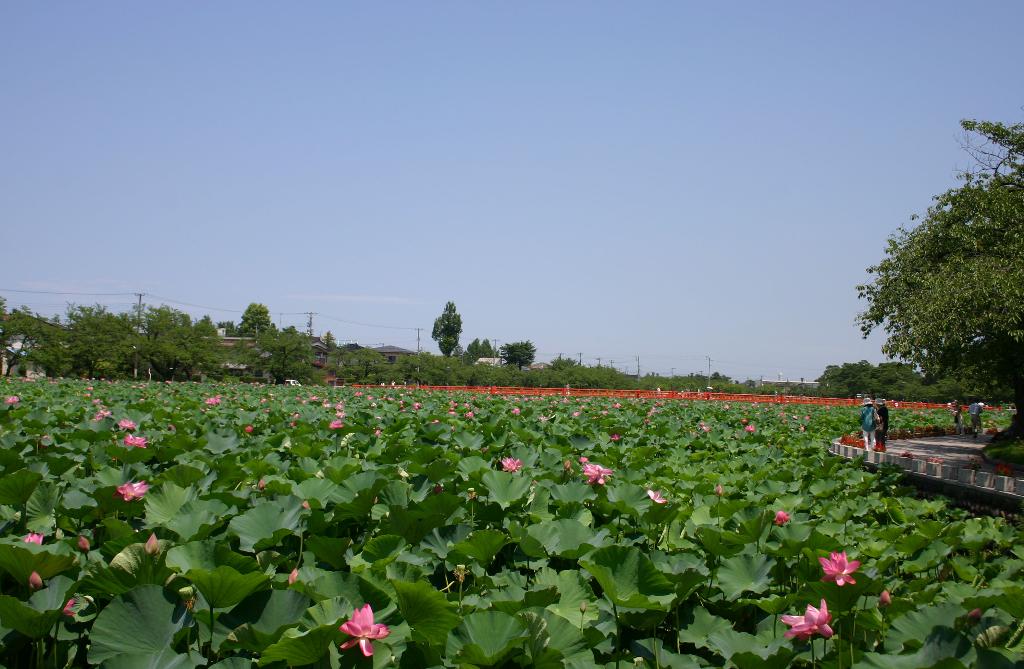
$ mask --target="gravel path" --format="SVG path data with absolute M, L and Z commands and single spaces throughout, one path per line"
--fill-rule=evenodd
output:
M 886 444 L 887 452 L 894 455 L 900 455 L 908 451 L 912 453 L 915 459 L 942 458 L 943 463 L 958 467 L 969 467 L 974 460 L 978 465 L 978 471 L 993 472 L 995 467 L 982 460 L 982 449 L 991 442 L 992 435 L 979 435 L 977 439 L 969 436 L 945 436 L 890 440 Z

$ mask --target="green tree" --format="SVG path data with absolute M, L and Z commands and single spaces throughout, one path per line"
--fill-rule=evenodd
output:
M 237 328 L 237 332 L 238 336 L 258 336 L 268 332 L 276 330 L 271 318 L 269 308 L 265 305 L 258 303 L 250 303 L 244 312 Z
M 189 315 L 167 306 L 148 308 L 143 316 L 141 340 L 139 346 L 140 355 L 157 380 L 184 379 L 195 379 L 202 375 L 219 372 L 222 357 L 214 323 L 207 317 L 193 323 Z
M 456 309 L 454 302 L 448 301 L 442 313 L 434 322 L 432 333 L 432 338 L 436 341 L 443 356 L 449 357 L 459 344 L 459 338 L 462 332 L 462 320 Z
M 536 348 L 533 343 L 528 341 L 513 342 L 503 345 L 500 350 L 500 356 L 504 364 L 514 366 L 521 371 L 524 366 L 528 366 L 533 363 L 536 353 Z
M 476 337 L 466 348 L 463 356 L 463 361 L 467 364 L 474 364 L 481 358 L 490 358 L 497 357 L 497 353 L 488 339 L 481 340 Z
M 270 329 L 262 332 L 257 338 L 255 347 L 248 349 L 248 363 L 253 369 L 267 372 L 277 384 L 287 379 L 294 379 L 305 382 L 313 378 L 313 351 L 308 336 L 290 325 L 282 330 Z
M 11 375 L 17 367 L 23 368 L 27 364 L 32 364 L 42 368 L 48 375 L 55 376 L 67 373 L 67 358 L 64 348 L 64 329 L 58 324 L 53 323 L 25 307 L 14 309 L 6 314 L 0 297 L 0 355 L 4 357 L 6 375 Z
M 355 383 L 375 383 L 385 380 L 378 377 L 382 371 L 387 365 L 386 358 L 378 352 L 368 348 L 339 348 L 329 357 L 329 362 L 336 370 L 338 376 L 348 382 Z
M 330 353 L 337 349 L 337 341 L 335 337 L 331 331 L 327 331 L 322 338 L 324 343 L 327 348 L 327 352 Z
M 126 374 L 131 368 L 135 330 L 134 316 L 129 314 L 114 314 L 101 305 L 87 306 L 70 305 L 64 318 L 67 329 L 66 346 L 70 373 L 87 377 L 116 377 Z
M 234 322 L 230 321 L 220 321 L 215 324 L 215 329 L 224 329 L 224 336 L 228 337 L 232 337 L 237 336 L 237 327 Z
M 882 350 L 889 356 L 916 363 L 929 374 L 981 376 L 1010 385 L 1017 407 L 1024 405 L 1024 124 L 1009 125 L 964 120 L 961 124 L 971 139 L 967 149 L 975 159 L 975 169 L 962 174 L 962 184 L 939 195 L 918 226 L 910 230 L 901 228 L 889 238 L 885 259 L 869 269 L 873 281 L 858 287 L 859 294 L 869 305 L 858 317 L 864 336 L 881 327 L 888 336 Z M 1012 435 L 1024 435 L 1024 417 L 1018 412 L 1008 432 Z

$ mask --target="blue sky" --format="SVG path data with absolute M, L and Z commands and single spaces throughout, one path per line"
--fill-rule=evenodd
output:
M 712 367 L 738 377 L 816 377 L 828 363 L 881 358 L 879 337 L 862 340 L 853 320 L 860 306 L 854 287 L 882 254 L 887 236 L 954 182 L 957 170 L 969 164 L 959 145 L 961 117 L 1020 122 L 1024 90 L 1019 47 L 1024 3 L 915 2 L 559 3 L 6 3 L 0 6 L 0 216 L 4 242 L 0 289 L 112 293 L 140 291 L 187 303 L 241 311 L 250 301 L 264 301 L 283 324 L 305 324 L 301 311 L 316 311 L 315 327 L 347 340 L 415 347 L 415 330 L 354 326 L 343 321 L 424 329 L 423 347 L 436 351 L 428 331 L 447 300 L 454 300 L 464 320 L 464 338 L 531 339 L 544 359 L 562 353 L 633 369 L 686 372 Z M 11 302 L 59 313 L 67 300 L 126 306 L 132 296 L 62 296 L 1 292 Z M 181 307 L 190 313 L 237 319 L 236 312 Z

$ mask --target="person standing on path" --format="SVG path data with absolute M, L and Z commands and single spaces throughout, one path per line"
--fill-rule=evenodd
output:
M 950 403 L 952 417 L 954 422 L 955 434 L 958 436 L 964 436 L 964 428 L 962 412 L 962 408 L 960 402 L 957 400 Z
M 876 442 L 884 447 L 886 445 L 889 422 L 889 412 L 885 399 L 878 398 L 875 405 L 877 417 L 876 436 Z
M 864 439 L 865 449 L 873 450 L 875 446 L 875 432 L 877 425 L 877 414 L 874 408 L 871 398 L 864 398 L 860 415 L 860 421 Z
M 980 431 L 981 431 L 981 416 L 985 406 L 983 402 L 976 401 L 969 406 L 968 412 L 971 418 L 971 425 L 974 438 L 977 439 Z

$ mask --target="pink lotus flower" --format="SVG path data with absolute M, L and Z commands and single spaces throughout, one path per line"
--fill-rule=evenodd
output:
M 29 532 L 23 539 L 23 542 L 27 543 L 31 543 L 41 545 L 44 539 L 44 535 Z
M 521 414 L 521 410 L 517 407 L 514 407 L 511 412 L 512 414 L 517 416 Z
M 5 404 L 10 405 L 14 405 L 20 403 L 20 396 L 8 396 L 5 400 Z
M 782 526 L 790 522 L 790 515 L 786 511 L 782 510 L 778 510 L 775 515 L 774 524 L 778 526 Z
M 340 646 L 341 650 L 346 650 L 358 644 L 365 657 L 371 657 L 374 651 L 371 640 L 382 639 L 389 635 L 390 631 L 386 625 L 375 623 L 372 607 L 367 603 L 360 609 L 356 609 L 349 620 L 342 624 L 339 630 L 353 637 Z
M 339 420 L 333 420 L 329 425 L 329 429 L 334 430 L 343 429 L 344 425 L 343 421 Z
M 89 540 L 84 536 L 79 535 L 77 542 L 78 549 L 84 552 L 88 552 L 91 547 Z
M 506 457 L 501 460 L 503 471 L 508 472 L 516 472 L 520 470 L 523 464 L 521 460 L 516 458 Z
M 859 568 L 860 562 L 855 560 L 849 561 L 844 550 L 840 553 L 832 552 L 829 558 L 818 557 L 825 574 L 821 580 L 827 582 L 835 582 L 837 586 L 841 586 L 847 583 L 854 584 L 857 582 L 850 576 Z
M 376 430 L 375 428 L 374 435 L 376 437 L 380 437 L 382 433 L 382 432 L 378 427 Z
M 802 641 L 809 640 L 815 633 L 825 638 L 830 638 L 834 632 L 828 624 L 831 620 L 831 616 L 828 612 L 826 602 L 822 598 L 819 610 L 810 605 L 807 606 L 805 615 L 799 616 L 785 615 L 781 616 L 782 621 L 791 627 L 785 634 L 785 638 L 796 638 Z
M 619 441 L 621 438 L 621 436 L 617 434 L 613 434 L 609 437 L 611 441 Z
M 127 502 L 142 498 L 149 489 L 149 485 L 144 481 L 138 482 L 129 482 L 117 487 L 117 494 L 121 496 L 123 500 Z
M 111 411 L 105 409 L 101 409 L 93 416 L 92 420 L 97 422 L 102 420 L 112 415 Z
M 121 419 L 118 423 L 118 427 L 125 430 L 132 431 L 137 428 L 137 424 L 133 421 L 129 419 Z
M 891 595 L 888 590 L 883 590 L 879 597 L 879 607 L 888 607 L 891 603 Z
M 244 432 L 247 434 L 252 434 L 255 428 L 251 425 L 246 425 L 244 428 Z
M 123 441 L 124 445 L 129 447 L 146 448 L 147 446 L 147 439 L 143 437 L 129 434 L 124 437 Z
M 613 474 L 613 470 L 591 463 L 583 464 L 583 473 L 588 479 L 588 484 L 592 485 L 596 484 L 600 485 L 604 485 L 608 477 Z
M 755 432 L 756 430 L 755 426 L 753 424 L 749 424 L 744 428 L 746 432 L 751 433 Z
M 474 412 L 470 411 L 469 411 L 464 414 L 464 416 L 467 418 L 473 418 L 474 416 Z
M 648 488 L 647 493 L 648 497 L 655 503 L 660 504 L 666 504 L 668 500 L 662 496 L 660 492 Z
M 711 427 L 702 422 L 701 424 L 700 422 L 700 429 L 706 433 L 711 431 Z
M 590 461 L 589 460 L 586 456 L 580 456 L 578 459 L 579 463 L 584 464 Z
M 156 534 L 152 532 L 150 536 L 144 545 L 144 550 L 148 555 L 153 556 L 159 553 L 160 548 L 158 540 L 155 535 Z
M 295 583 L 298 579 L 299 573 L 297 568 L 294 568 L 290 573 L 288 579 L 288 584 L 291 585 Z
M 716 495 L 720 497 L 724 495 L 724 490 L 721 484 L 716 484 L 714 491 Z
M 212 406 L 216 406 L 220 404 L 222 400 L 220 396 L 215 396 L 204 399 L 205 405 Z
M 28 585 L 31 590 L 40 590 L 43 586 L 43 582 L 40 575 L 36 571 L 32 571 L 28 579 Z
M 73 609 L 75 605 L 76 601 L 74 598 L 70 598 L 62 609 L 62 614 L 73 618 L 75 614 Z

